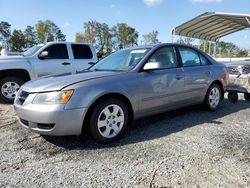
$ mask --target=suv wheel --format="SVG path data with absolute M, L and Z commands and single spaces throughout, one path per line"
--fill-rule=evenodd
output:
M 96 106 L 94 110 L 90 119 L 90 125 L 89 129 L 92 137 L 98 142 L 103 143 L 109 143 L 114 141 L 118 139 L 122 135 L 126 128 L 128 123 L 128 110 L 125 104 L 121 101 L 117 99 L 112 99 L 104 101 Z
M 218 84 L 212 84 L 209 88 L 207 92 L 206 97 L 204 103 L 208 110 L 211 111 L 216 111 L 218 108 L 220 104 L 222 97 L 222 93 L 221 89 Z
M 0 81 L 0 102 L 9 103 L 13 103 L 16 95 L 21 86 L 24 82 L 23 80 L 17 77 L 6 77 L 1 80 Z
M 244 96 L 245 100 L 250 101 L 250 93 L 245 93 Z

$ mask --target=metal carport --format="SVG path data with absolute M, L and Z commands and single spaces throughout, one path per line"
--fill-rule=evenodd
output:
M 172 31 L 173 41 L 175 35 L 183 36 L 188 37 L 195 38 L 216 43 L 220 38 L 244 29 L 250 28 L 250 15 L 246 14 L 225 13 L 217 12 L 207 12 L 186 22 L 174 28 Z

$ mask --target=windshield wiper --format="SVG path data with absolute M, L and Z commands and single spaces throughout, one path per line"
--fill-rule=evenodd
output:
M 106 71 L 119 72 L 125 72 L 123 70 L 119 70 L 111 69 L 94 69 L 94 71 Z

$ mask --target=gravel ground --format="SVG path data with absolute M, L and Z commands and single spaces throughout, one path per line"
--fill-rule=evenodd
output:
M 224 100 L 220 109 L 214 113 L 207 112 L 198 107 L 193 107 L 167 113 L 137 121 L 126 133 L 123 139 L 118 142 L 107 145 L 98 145 L 91 140 L 77 137 L 43 137 L 19 127 L 16 121 L 12 106 L 0 104 L 0 187 L 234 187 L 250 187 L 250 103 L 242 100 L 234 105 Z

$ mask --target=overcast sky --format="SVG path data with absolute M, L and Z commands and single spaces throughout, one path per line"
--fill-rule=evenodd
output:
M 55 22 L 67 36 L 67 41 L 74 41 L 75 33 L 83 31 L 83 22 L 90 20 L 95 20 L 99 22 L 105 22 L 111 26 L 117 23 L 126 22 L 131 26 L 136 28 L 140 35 L 145 34 L 153 30 L 159 30 L 159 38 L 161 42 L 171 42 L 171 36 L 170 32 L 172 28 L 186 21 L 207 11 L 218 12 L 225 12 L 250 14 L 250 0 L 70 0 L 0 0 L 0 21 L 8 21 L 12 26 L 12 28 L 23 29 L 28 25 L 34 25 L 39 20 L 44 20 L 49 19 Z M 220 39 L 222 40 L 236 43 L 241 47 L 250 49 L 250 30 L 245 30 Z

